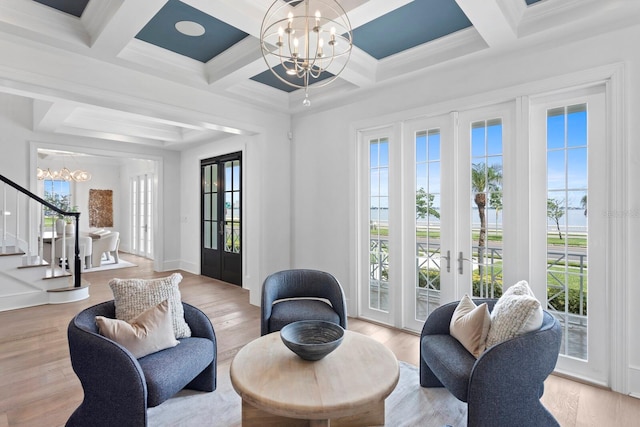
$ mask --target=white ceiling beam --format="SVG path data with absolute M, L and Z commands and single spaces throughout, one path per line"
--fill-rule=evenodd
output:
M 484 50 L 488 48 L 487 44 L 475 28 L 470 27 L 422 45 L 412 48 L 381 60 L 378 65 L 378 70 L 376 77 L 378 83 L 406 75 L 410 75 L 410 71 L 419 71 L 428 67 L 432 66 L 470 54 Z
M 124 1 L 120 0 L 110 0 L 101 2 L 90 1 L 88 6 L 82 18 L 91 36 L 91 42 L 92 50 L 99 52 L 108 57 L 116 57 L 165 4 L 167 0 Z
M 502 0 L 497 0 L 500 7 L 514 32 L 514 33 L 518 34 L 518 30 L 521 22 L 527 10 L 527 5 L 524 1 Z
M 205 66 L 209 84 L 213 87 L 220 87 L 225 88 L 230 85 L 238 83 L 252 77 L 266 69 L 266 65 L 262 57 L 260 44 L 258 39 L 252 36 L 248 36 L 224 52 L 207 62 Z
M 512 27 L 509 17 L 505 11 L 500 6 L 501 0 L 456 0 L 459 6 L 471 22 L 474 27 L 490 47 L 497 47 L 509 44 L 513 42 L 517 39 L 517 29 Z
M 159 147 L 164 147 L 164 141 L 153 139 L 121 134 L 114 132 L 105 132 L 97 130 L 83 129 L 70 126 L 62 126 L 55 131 L 60 134 L 71 135 L 83 137 L 102 139 L 111 141 L 124 142 Z
M 51 43 L 52 39 L 71 44 L 77 47 L 87 47 L 89 36 L 81 22 L 77 17 L 58 11 L 34 1 L 14 0 L 1 0 L 0 5 L 0 28 L 9 33 L 17 34 L 38 42 Z
M 99 110 L 95 110 L 90 108 L 78 108 L 64 122 L 65 126 L 72 127 L 77 129 L 92 130 L 108 133 L 113 133 L 135 137 L 165 141 L 170 140 L 178 141 L 182 139 L 182 131 L 180 127 L 163 125 L 154 122 L 150 120 L 140 120 L 125 113 L 104 113 Z
M 55 132 L 76 108 L 76 105 L 71 103 L 64 103 L 47 101 L 36 99 L 33 102 L 33 130 L 41 132 Z
M 205 69 L 205 65 L 200 61 L 184 56 L 175 53 L 144 41 L 135 38 L 130 40 L 126 47 L 119 53 L 118 58 L 124 61 L 128 62 L 127 66 L 135 65 L 136 68 L 146 73 L 150 73 L 167 77 L 172 80 L 185 82 L 189 81 L 201 84 L 207 82 Z
M 377 80 L 378 61 L 357 47 L 353 46 L 349 61 L 339 77 L 358 87 L 369 87 L 375 84 Z M 345 58 L 337 58 L 336 60 L 339 64 L 340 68 Z

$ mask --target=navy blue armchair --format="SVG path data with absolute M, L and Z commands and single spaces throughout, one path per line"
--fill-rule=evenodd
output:
M 209 318 L 198 309 L 183 302 L 185 320 L 192 332 L 192 337 L 179 339 L 179 345 L 137 359 L 125 348 L 99 334 L 95 319 L 97 315 L 115 319 L 114 301 L 109 301 L 85 309 L 75 316 L 68 326 L 68 339 L 72 366 L 82 385 L 84 392 L 84 400 L 67 421 L 67 426 L 147 426 L 147 408 L 157 406 L 184 388 L 210 392 L 216 389 L 216 371 L 217 346 L 215 334 Z
M 272 274 L 265 279 L 262 290 L 261 315 L 261 336 L 273 332 L 278 331 L 288 323 L 301 320 L 324 320 L 338 324 L 346 330 L 347 324 L 346 302 L 343 290 L 337 279 L 329 273 L 321 271 L 304 269 L 296 269 L 277 272 Z
M 557 422 L 540 401 L 544 388 L 544 380 L 554 371 L 560 348 L 562 332 L 558 321 L 545 310 L 541 329 L 521 335 L 488 348 L 477 360 L 454 338 L 449 333 L 449 325 L 458 301 L 440 306 L 430 314 L 422 329 L 420 347 L 420 383 L 422 387 L 445 387 L 458 399 L 468 404 L 468 427 L 487 426 L 516 427 L 559 426 Z M 477 305 L 486 301 L 491 312 L 497 299 L 473 299 Z

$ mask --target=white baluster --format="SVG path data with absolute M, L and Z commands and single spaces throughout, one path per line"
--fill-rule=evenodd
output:
M 38 243 L 38 254 L 41 265 L 44 261 L 44 219 L 45 221 L 44 212 L 44 206 L 39 204 L 38 205 L 38 206 L 40 210 L 40 221 L 39 228 L 40 226 L 39 235 L 40 237 Z
M 19 234 L 20 236 L 19 219 L 20 215 L 19 204 L 20 192 L 16 191 L 16 197 L 15 218 L 15 245 L 14 250 L 16 253 L 19 252 Z
M 66 273 L 67 269 L 66 250 L 66 234 L 67 233 L 63 232 L 62 237 L 61 260 L 61 267 L 63 274 Z
M 2 221 L 3 225 L 2 227 L 3 231 L 2 238 L 2 253 L 5 254 L 6 252 L 6 237 L 7 239 L 6 227 L 6 182 L 3 186 L 3 195 L 2 216 Z
M 54 230 L 52 230 L 51 247 L 51 260 L 50 264 L 51 270 L 51 278 L 55 277 L 54 269 L 55 263 L 55 243 L 56 239 L 55 235 Z

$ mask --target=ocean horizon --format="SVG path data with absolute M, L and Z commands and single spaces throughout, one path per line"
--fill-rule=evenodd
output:
M 587 232 L 587 218 L 584 214 L 583 210 L 579 208 L 567 210 L 565 215 L 559 219 L 560 227 L 562 231 L 579 232 Z M 487 230 L 498 230 L 502 228 L 502 211 L 499 211 L 497 217 L 495 209 L 486 209 Z M 370 209 L 370 220 L 380 225 L 386 225 L 388 221 L 389 208 L 376 208 L 374 207 Z M 431 216 L 428 218 L 416 220 L 418 226 L 425 226 L 430 225 L 438 228 L 440 219 Z M 477 209 L 473 209 L 472 219 L 473 217 L 472 228 L 479 228 L 480 226 Z M 548 231 L 557 231 L 555 221 L 548 218 L 547 225 Z

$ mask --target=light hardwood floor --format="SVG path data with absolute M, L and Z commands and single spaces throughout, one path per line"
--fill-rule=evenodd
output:
M 153 272 L 151 261 L 125 254 L 123 258 L 135 263 L 139 267 L 91 273 L 82 276 L 91 283 L 89 299 L 69 304 L 40 306 L 0 313 L 0 427 L 17 426 L 41 427 L 61 426 L 81 401 L 83 394 L 80 384 L 70 365 L 66 333 L 68 322 L 79 310 L 113 298 L 107 282 L 112 278 L 150 278 L 167 276 L 170 272 Z M 229 362 L 241 347 L 260 335 L 260 309 L 249 304 L 249 293 L 239 287 L 181 271 L 183 278 L 181 285 L 183 300 L 199 307 L 210 317 L 217 335 L 219 363 Z M 545 393 L 542 400 L 563 426 L 629 426 L 640 425 L 640 400 L 552 375 L 547 381 Z M 348 326 L 351 330 L 369 335 L 389 347 L 399 359 L 417 365 L 419 358 L 419 336 L 357 319 L 350 318 Z

